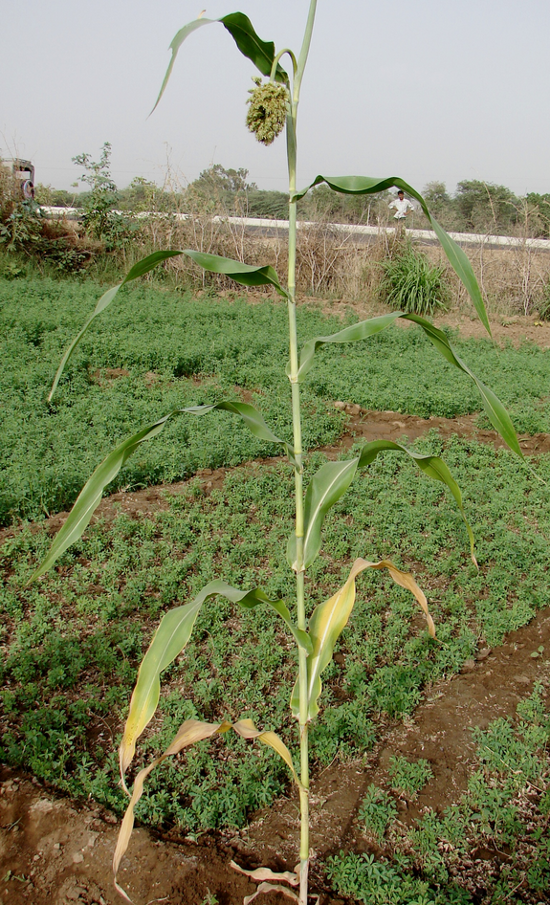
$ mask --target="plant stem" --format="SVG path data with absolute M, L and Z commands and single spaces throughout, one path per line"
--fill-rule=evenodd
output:
M 303 472 L 303 458 L 301 424 L 300 391 L 298 380 L 298 352 L 296 314 L 296 267 L 297 215 L 296 202 L 293 196 L 296 192 L 296 166 L 297 154 L 296 125 L 301 81 L 307 59 L 315 16 L 317 0 L 311 0 L 302 46 L 293 82 L 293 88 L 287 119 L 287 150 L 289 181 L 289 204 L 288 303 L 290 359 L 290 378 L 292 394 L 293 432 L 295 460 L 295 507 L 296 560 L 293 565 L 296 576 L 297 622 L 299 628 L 305 630 L 306 624 L 304 581 L 305 573 L 303 554 L 304 515 Z M 301 828 L 300 841 L 300 905 L 307 905 L 309 854 L 309 774 L 307 656 L 303 648 L 299 648 L 299 690 L 300 778 L 301 782 L 300 795 Z

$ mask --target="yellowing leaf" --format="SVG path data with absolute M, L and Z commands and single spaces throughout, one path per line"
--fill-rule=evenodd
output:
M 244 869 L 232 860 L 229 865 L 235 870 L 255 881 L 260 881 L 271 880 L 288 882 L 291 886 L 297 886 L 299 883 L 299 877 L 296 872 L 285 871 L 283 872 L 274 872 L 267 868 L 260 868 L 250 871 Z
M 155 767 L 160 764 L 169 756 L 198 741 L 226 731 L 230 728 L 231 724 L 225 721 L 217 724 L 211 724 L 194 720 L 188 720 L 183 723 L 171 744 L 162 755 L 157 758 L 147 767 L 141 770 L 135 780 L 132 796 L 121 825 L 113 860 L 114 886 L 127 902 L 133 902 L 117 882 L 117 876 L 121 861 L 127 849 L 134 824 L 134 810 L 143 793 L 145 780 Z
M 260 605 L 269 605 L 280 615 L 292 632 L 298 644 L 309 653 L 312 649 L 310 640 L 306 633 L 297 629 L 292 622 L 287 608 L 283 601 L 271 600 L 259 587 L 246 592 L 231 586 L 221 580 L 214 580 L 206 585 L 192 602 L 170 610 L 163 618 L 140 667 L 120 747 L 120 769 L 122 778 L 133 758 L 137 740 L 151 719 L 157 707 L 160 693 L 160 675 L 185 647 L 188 641 L 198 614 L 204 602 L 211 596 L 221 595 L 245 609 L 252 609 Z M 260 734 L 251 723 L 253 735 L 243 737 L 255 738 Z M 272 745 L 287 763 L 291 764 L 279 749 Z M 260 738 L 266 745 L 271 743 Z
M 246 739 L 256 739 L 275 750 L 288 766 L 295 782 L 300 786 L 300 781 L 295 771 L 290 752 L 285 744 L 274 732 L 257 730 L 251 719 L 245 719 L 233 724 L 233 730 L 242 737 Z
M 159 765 L 168 757 L 178 753 L 184 748 L 197 742 L 228 731 L 233 728 L 237 734 L 246 739 L 256 739 L 276 751 L 289 767 L 296 782 L 300 787 L 300 783 L 294 768 L 289 750 L 279 737 L 274 732 L 258 730 L 250 719 L 245 719 L 232 724 L 227 721 L 214 724 L 191 719 L 184 722 L 171 743 L 165 751 L 150 764 L 139 772 L 135 779 L 131 799 L 122 822 L 113 859 L 114 886 L 128 903 L 132 901 L 116 881 L 121 861 L 127 849 L 133 828 L 135 807 L 143 793 L 145 780 L 155 767 Z M 292 883 L 295 875 L 279 875 L 275 879 L 284 879 Z
M 389 561 L 382 561 L 374 563 L 358 558 L 354 563 L 347 581 L 329 600 L 319 605 L 311 616 L 309 632 L 314 649 L 307 661 L 308 720 L 314 718 L 319 711 L 318 700 L 322 689 L 321 674 L 332 658 L 335 644 L 347 623 L 355 602 L 355 578 L 366 569 L 387 569 L 395 582 L 412 593 L 415 597 L 425 614 L 430 635 L 435 638 L 435 627 L 429 611 L 426 597 L 411 575 L 399 569 Z M 300 710 L 298 681 L 294 687 L 291 699 L 291 707 L 295 717 L 299 718 Z
M 278 892 L 296 902 L 300 903 L 300 898 L 297 893 L 295 893 L 291 890 L 278 884 L 271 884 L 266 882 L 262 882 L 254 894 L 243 898 L 243 905 L 250 905 L 250 903 L 260 895 L 264 893 L 274 892 Z

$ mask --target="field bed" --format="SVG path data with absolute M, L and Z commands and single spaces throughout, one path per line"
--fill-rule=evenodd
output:
M 359 580 L 357 606 L 325 677 L 322 716 L 312 733 L 315 796 L 322 800 L 314 830 L 316 887 L 368 902 L 393 883 L 392 904 L 497 902 L 516 884 L 511 902 L 545 902 L 545 865 L 528 875 L 549 810 L 547 693 L 549 489 L 504 450 L 496 449 L 471 389 L 436 358 L 423 340 L 407 329 L 390 331 L 364 348 L 325 354 L 305 388 L 310 472 L 376 434 L 413 439 L 418 451 L 443 454 L 465 495 L 466 512 L 475 532 L 479 572 L 470 564 L 464 524 L 445 492 L 392 455 L 375 461 L 327 519 L 324 552 L 311 570 L 311 606 L 333 593 L 356 556 L 391 559 L 413 572 L 426 592 L 439 631 L 433 642 L 405 592 L 366 575 Z M 292 600 L 291 574 L 279 555 L 291 527 L 290 471 L 280 459 L 259 462 L 273 450 L 248 438 L 228 416 L 180 422 L 119 476 L 118 490 L 80 541 L 29 591 L 22 588 L 61 518 L 35 520 L 38 515 L 66 508 L 98 459 L 120 438 L 176 406 L 233 397 L 254 399 L 278 434 L 290 432 L 269 398 L 288 393 L 274 361 L 284 355 L 285 308 L 270 302 L 200 300 L 136 289 L 81 346 L 50 409 L 44 394 L 64 345 L 93 303 L 91 287 L 45 281 L 27 286 L 4 284 L 1 317 L 9 350 L 2 379 L 6 398 L 3 503 L 2 562 L 2 759 L 12 770 L 29 772 L 41 782 L 77 799 L 93 798 L 99 811 L 87 817 L 92 833 L 112 834 L 102 808 L 120 815 L 125 802 L 117 782 L 115 749 L 139 661 L 162 611 L 188 598 L 214 576 L 245 587 L 260 582 L 269 593 Z M 229 849 L 248 865 L 262 853 L 275 868 L 276 851 L 292 859 L 294 804 L 285 774 L 266 748 L 251 753 L 244 741 L 220 741 L 196 749 L 152 778 L 138 812 L 142 821 L 179 844 L 161 846 L 167 862 L 184 864 L 175 880 L 153 867 L 150 890 L 144 864 L 136 876 L 130 862 L 124 874 L 140 903 L 169 894 L 175 905 L 200 905 L 210 888 L 221 904 L 249 891 L 247 879 L 224 874 Z M 294 662 L 293 646 L 267 613 L 244 616 L 218 601 L 204 610 L 188 652 L 168 671 L 154 740 L 146 735 L 139 758 L 149 759 L 185 718 L 248 717 L 279 732 L 294 749 L 294 730 L 288 708 Z M 85 857 L 52 871 L 46 829 L 31 789 L 18 772 L 5 774 L 3 806 L 7 901 L 42 903 L 31 875 L 43 880 L 44 897 L 72 900 L 78 879 L 80 902 L 113 901 L 104 870 L 94 874 L 92 846 L 71 853 Z M 534 345 L 504 348 L 455 337 L 461 354 L 511 408 L 538 475 L 549 482 L 550 379 L 546 352 Z M 437 719 L 459 722 L 456 689 L 469 687 L 472 710 L 462 717 L 493 735 L 462 744 L 453 768 L 453 738 L 427 749 Z M 413 761 L 427 757 L 432 771 L 417 805 L 388 772 L 390 751 Z M 370 783 L 387 789 L 399 819 L 377 835 L 367 822 Z M 450 838 L 444 808 L 459 806 L 470 851 L 506 850 L 504 861 L 483 856 L 483 870 Z M 300 310 L 304 337 L 333 330 L 336 324 L 313 306 Z M 12 840 L 18 818 L 41 838 L 38 861 Z M 378 892 L 364 851 L 376 854 L 384 871 Z M 518 806 L 503 819 L 504 802 L 489 791 L 502 785 Z M 515 721 L 531 755 L 529 764 L 518 753 Z M 254 323 L 255 342 L 242 339 L 241 323 Z M 177 487 L 138 489 L 158 481 L 184 481 Z M 482 752 L 496 742 L 503 765 Z M 59 805 L 59 822 L 79 823 Z M 474 689 L 488 690 L 485 711 Z M 150 866 L 143 834 L 137 847 Z M 511 722 L 493 729 L 499 716 Z
M 64 348 L 82 324 L 103 290 L 98 284 L 47 280 L 0 281 L 0 329 L 5 347 L 0 379 L 3 443 L 0 453 L 0 525 L 22 518 L 36 519 L 68 508 L 91 471 L 116 442 L 175 407 L 237 397 L 256 402 L 277 434 L 291 436 L 287 401 L 290 391 L 283 367 L 287 357 L 287 313 L 282 303 L 202 298 L 199 303 L 189 295 L 140 287 L 124 291 L 107 318 L 98 320 L 79 347 L 51 405 L 47 405 L 47 393 Z M 479 412 L 479 398 L 472 384 L 447 365 L 416 329 L 390 329 L 365 344 L 324 350 L 304 384 L 305 448 L 312 449 L 336 440 L 345 429 L 345 415 L 334 411 L 333 400 L 353 401 L 365 409 L 392 410 L 422 417 L 450 417 Z M 112 489 L 172 482 L 190 477 L 198 468 L 227 466 L 280 451 L 251 437 L 234 419 L 223 416 L 174 420 L 156 440 L 131 459 Z M 478 375 L 490 384 L 510 410 L 520 433 L 550 432 L 550 372 L 547 350 L 531 343 L 499 350 L 488 340 L 461 340 L 457 335 L 457 349 Z M 351 310 L 341 318 L 327 316 L 314 304 L 299 307 L 300 339 L 335 330 L 357 315 Z

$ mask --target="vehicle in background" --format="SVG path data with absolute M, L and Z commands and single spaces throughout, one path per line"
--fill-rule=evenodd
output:
M 12 170 L 13 175 L 20 185 L 20 194 L 22 199 L 28 201 L 33 201 L 35 192 L 34 188 L 35 168 L 31 161 L 26 160 L 19 158 L 13 158 L 11 159 L 3 159 L 0 163 Z

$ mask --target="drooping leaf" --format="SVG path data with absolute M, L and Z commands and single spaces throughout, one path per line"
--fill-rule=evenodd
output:
M 446 360 L 472 379 L 480 394 L 483 406 L 494 428 L 513 452 L 524 459 L 512 421 L 505 408 L 494 392 L 483 383 L 462 360 L 454 350 L 446 334 L 428 321 L 418 315 L 401 312 L 393 312 L 386 315 L 369 319 L 352 325 L 332 335 L 315 337 L 304 344 L 300 357 L 299 375 L 302 376 L 311 369 L 316 351 L 325 344 L 354 342 L 365 339 L 387 328 L 399 318 L 413 322 L 423 330 L 430 341 Z
M 203 604 L 210 596 L 221 595 L 247 609 L 266 604 L 270 605 L 283 619 L 292 632 L 298 644 L 304 647 L 307 653 L 311 653 L 312 647 L 307 634 L 294 626 L 285 604 L 280 600 L 271 600 L 259 587 L 246 592 L 236 588 L 219 579 L 208 583 L 190 603 L 177 607 L 165 614 L 142 661 L 132 697 L 119 752 L 121 777 L 133 759 L 137 740 L 153 716 L 157 707 L 160 693 L 160 674 L 184 649 L 188 641 L 198 614 Z
M 231 724 L 226 721 L 215 724 L 211 724 L 195 720 L 188 720 L 183 723 L 173 741 L 163 754 L 139 772 L 135 779 L 131 799 L 122 822 L 113 859 L 114 886 L 127 902 L 133 902 L 117 882 L 118 869 L 128 846 L 134 824 L 134 815 L 135 807 L 143 794 L 144 782 L 153 769 L 160 764 L 169 756 L 177 753 L 184 748 L 197 742 L 225 732 L 231 728 Z
M 442 482 L 449 488 L 460 510 L 469 538 L 472 561 L 477 566 L 474 550 L 474 537 L 464 511 L 461 492 L 444 461 L 439 456 L 419 454 L 394 441 L 378 440 L 363 445 L 359 456 L 347 461 L 330 462 L 322 466 L 311 479 L 306 492 L 304 510 L 303 565 L 307 569 L 314 561 L 321 550 L 321 531 L 326 516 L 332 507 L 346 492 L 358 470 L 371 464 L 379 453 L 385 451 L 397 451 L 407 454 L 428 477 Z M 292 532 L 289 538 L 287 548 L 287 559 L 291 568 L 297 569 L 296 533 Z
M 311 641 L 307 633 L 297 627 L 292 620 L 287 605 L 281 600 L 274 601 L 268 598 L 261 589 L 257 589 L 253 598 L 248 594 L 238 598 L 231 597 L 229 593 L 223 592 L 225 596 L 237 603 L 244 608 L 249 609 L 255 608 L 258 605 L 265 603 L 272 607 L 281 617 L 291 632 L 298 646 L 304 649 L 308 656 L 312 651 Z
M 271 265 L 260 266 L 248 265 L 233 259 L 211 254 L 199 252 L 191 249 L 187 249 L 182 252 L 192 259 L 204 269 L 209 272 L 226 275 L 242 285 L 249 286 L 272 285 L 281 296 L 288 299 L 288 294 L 280 285 L 276 271 Z
M 393 324 L 396 319 L 403 316 L 401 312 L 392 312 L 387 314 L 353 324 L 332 335 L 315 337 L 304 344 L 300 356 L 298 377 L 302 378 L 313 366 L 316 350 L 326 344 L 354 342 L 366 339 L 384 330 Z
M 249 740 L 257 739 L 262 743 L 276 751 L 289 768 L 295 782 L 300 788 L 301 784 L 295 769 L 290 752 L 287 747 L 277 734 L 271 731 L 257 730 L 251 719 L 244 719 L 233 724 L 234 731 L 243 738 Z
M 524 459 L 512 421 L 506 409 L 494 392 L 479 379 L 455 352 L 445 333 L 437 328 L 427 320 L 415 314 L 409 314 L 404 316 L 409 320 L 419 325 L 432 343 L 445 358 L 473 380 L 481 396 L 484 409 L 492 425 L 512 451 L 517 455 Z
M 238 415 L 243 421 L 253 435 L 262 440 L 283 446 L 291 463 L 295 464 L 295 457 L 293 448 L 291 444 L 275 435 L 268 426 L 259 411 L 249 403 L 225 401 L 214 404 L 208 404 L 188 407 L 179 411 L 200 416 L 215 410 L 223 410 Z
M 282 740 L 274 732 L 258 730 L 250 719 L 241 720 L 233 724 L 225 720 L 220 723 L 208 723 L 192 719 L 184 722 L 179 729 L 175 737 L 163 754 L 156 758 L 136 776 L 130 801 L 121 825 L 113 860 L 114 885 L 118 892 L 131 904 L 131 900 L 117 882 L 117 875 L 123 857 L 127 849 L 133 828 L 135 808 L 143 793 L 145 780 L 155 767 L 159 765 L 170 756 L 199 741 L 211 738 L 215 735 L 225 733 L 232 728 L 237 734 L 246 739 L 257 740 L 275 750 L 288 766 L 295 781 L 300 787 L 300 782 L 296 773 L 289 750 Z
M 236 12 L 217 19 L 208 19 L 199 17 L 186 25 L 177 32 L 170 45 L 172 55 L 158 96 L 152 111 L 156 109 L 164 92 L 170 77 L 178 51 L 186 38 L 193 32 L 202 26 L 220 22 L 232 36 L 238 48 L 242 54 L 253 62 L 261 74 L 269 77 L 275 56 L 275 48 L 273 42 L 263 42 L 256 33 L 249 18 L 240 12 Z M 278 63 L 275 75 L 276 81 L 288 83 L 288 75 Z
M 66 349 L 56 373 L 48 398 L 51 402 L 64 369 L 74 350 L 93 322 L 111 303 L 122 286 L 144 275 L 149 272 L 160 263 L 169 258 L 180 255 L 182 251 L 169 250 L 155 252 L 134 265 L 124 279 L 120 283 L 106 291 L 98 301 L 94 310 L 88 318 L 79 333 Z
M 109 453 L 95 470 L 81 491 L 67 519 L 55 537 L 47 555 L 28 581 L 28 585 L 47 571 L 69 546 L 80 538 L 100 502 L 105 488 L 116 476 L 125 463 L 142 443 L 149 440 L 161 432 L 170 418 L 182 414 L 189 414 L 200 416 L 215 410 L 223 410 L 239 415 L 252 433 L 260 439 L 282 445 L 285 449 L 291 461 L 294 461 L 293 449 L 287 442 L 277 437 L 269 428 L 260 413 L 249 403 L 223 401 L 219 403 L 173 410 L 154 424 L 144 428 L 125 440 Z
M 172 53 L 170 61 L 162 83 L 160 91 L 151 113 L 153 113 L 158 105 L 167 85 L 179 50 L 184 41 L 191 33 L 205 25 L 212 24 L 218 20 L 207 19 L 201 16 L 181 28 L 174 37 L 169 47 Z
M 421 455 L 400 444 L 386 440 L 376 440 L 363 445 L 359 458 L 358 467 L 362 468 L 371 464 L 380 452 L 388 450 L 398 451 L 407 454 L 426 475 L 445 484 L 451 492 L 460 510 L 468 535 L 470 543 L 470 551 L 472 560 L 477 568 L 477 562 L 474 550 L 474 538 L 472 530 L 466 518 L 460 488 L 452 476 L 446 464 L 440 457 L 433 455 Z
M 425 614 L 430 634 L 435 638 L 435 629 L 425 596 L 411 575 L 402 571 L 389 561 L 385 560 L 375 563 L 358 558 L 354 563 L 347 581 L 331 598 L 318 606 L 312 615 L 309 626 L 309 632 L 313 645 L 313 652 L 307 660 L 307 686 L 308 720 L 313 719 L 319 711 L 318 700 L 322 689 L 321 674 L 332 659 L 335 644 L 348 621 L 354 605 L 356 592 L 355 582 L 356 576 L 366 569 L 387 569 L 395 582 L 411 592 L 415 597 Z M 300 707 L 298 682 L 295 683 L 291 698 L 291 708 L 295 717 L 299 719 Z
M 120 444 L 97 467 L 81 491 L 67 519 L 56 535 L 46 556 L 27 582 L 28 586 L 48 570 L 69 546 L 80 538 L 101 500 L 104 488 L 114 479 L 127 460 L 136 450 L 142 442 L 151 438 L 161 431 L 170 416 L 169 414 L 155 424 L 144 428 Z
M 444 230 L 431 214 L 424 199 L 420 193 L 399 177 L 380 178 L 355 176 L 331 177 L 319 175 L 309 186 L 294 195 L 292 200 L 300 200 L 311 188 L 324 182 L 334 191 L 346 194 L 371 194 L 384 191 L 393 186 L 406 192 L 418 201 L 431 226 L 438 238 L 449 262 L 461 280 L 468 292 L 480 319 L 487 331 L 491 335 L 490 325 L 482 296 L 470 262 L 464 251 L 460 247 Z

